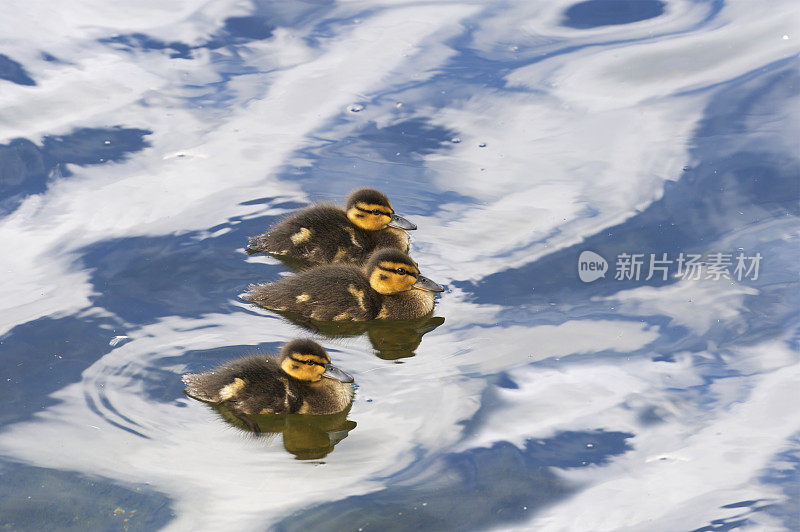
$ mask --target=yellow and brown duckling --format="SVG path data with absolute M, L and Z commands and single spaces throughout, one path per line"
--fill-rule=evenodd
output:
M 397 215 L 385 194 L 373 189 L 365 188 L 352 192 L 344 209 L 331 205 L 319 205 L 304 209 L 288 217 L 262 235 L 249 237 L 249 252 L 267 252 L 278 256 L 308 261 L 315 264 L 334 263 L 363 262 L 371 251 L 380 248 L 397 248 L 407 253 L 409 246 L 409 238 L 406 230 L 416 230 L 416 225 Z
M 340 412 L 350 405 L 353 396 L 352 377 L 332 365 L 327 352 L 316 342 L 306 339 L 295 339 L 284 345 L 279 357 L 256 355 L 229 362 L 213 370 L 200 374 L 187 374 L 182 377 L 188 395 L 203 401 L 229 406 L 235 413 L 244 415 L 265 414 L 330 414 Z
M 445 291 L 442 286 L 421 275 L 418 265 L 406 254 L 396 249 L 386 248 L 377 250 L 370 255 L 363 269 L 352 265 L 321 265 L 272 283 L 253 285 L 243 298 L 265 308 L 277 311 L 297 313 L 314 320 L 324 321 L 388 319 L 409 319 L 421 317 L 432 311 L 434 304 L 434 292 Z

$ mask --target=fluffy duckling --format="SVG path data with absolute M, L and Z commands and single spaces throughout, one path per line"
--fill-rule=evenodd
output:
M 374 251 L 362 270 L 352 265 L 321 265 L 275 282 L 252 286 L 243 298 L 260 306 L 277 311 L 294 312 L 314 320 L 325 321 L 387 319 L 409 319 L 421 317 L 432 311 L 434 304 L 433 292 L 440 292 L 444 290 L 442 286 L 421 275 L 417 264 L 407 255 L 397 249 L 385 248 Z
M 350 404 L 353 396 L 352 377 L 331 364 L 328 354 L 319 344 L 307 339 L 296 339 L 284 345 L 279 357 L 256 355 L 229 362 L 211 371 L 200 374 L 187 374 L 182 377 L 188 395 L 203 401 L 227 405 L 236 413 L 245 415 L 262 414 L 330 414 L 342 411 Z
M 345 210 L 333 205 L 319 205 L 304 209 L 286 218 L 264 234 L 249 238 L 249 252 L 266 252 L 283 257 L 305 260 L 315 264 L 361 262 L 375 249 L 386 247 L 397 248 L 407 253 L 409 246 L 409 238 L 406 230 L 416 230 L 416 225 L 397 215 L 387 197 L 377 190 L 366 188 L 351 192 Z

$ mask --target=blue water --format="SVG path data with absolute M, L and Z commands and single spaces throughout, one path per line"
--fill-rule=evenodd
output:
M 799 312 L 800 206 L 798 7 L 791 0 L 762 5 L 716 1 L 639 1 L 420 3 L 143 2 L 123 7 L 85 0 L 72 6 L 19 6 L 0 23 L 0 246 L 0 398 L 0 528 L 12 530 L 419 530 L 797 530 L 800 526 Z M 418 224 L 410 251 L 425 275 L 447 286 L 432 319 L 319 328 L 249 306 L 237 298 L 249 284 L 288 275 L 288 266 L 272 258 L 244 253 L 245 237 L 260 233 L 287 213 L 319 200 L 340 203 L 351 189 L 367 185 L 385 191 L 398 212 Z M 352 410 L 333 417 L 259 419 L 264 436 L 253 436 L 231 415 L 185 397 L 180 378 L 250 352 L 271 353 L 296 336 L 312 336 L 326 347 L 337 365 L 355 376 L 358 387 Z M 606 260 L 605 276 L 583 282 L 578 259 L 586 250 Z M 640 278 L 615 279 L 623 254 L 643 255 Z M 702 256 L 698 280 L 676 274 L 679 255 Z M 758 274 L 732 275 L 737 256 L 761 257 Z M 650 254 L 672 260 L 667 277 L 647 275 Z M 729 277 L 714 278 L 713 254 L 730 254 Z

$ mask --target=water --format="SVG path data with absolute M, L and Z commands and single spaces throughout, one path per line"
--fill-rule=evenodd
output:
M 0 18 L 0 238 L 4 279 L 0 287 L 0 476 L 0 526 L 13 530 L 74 529 L 411 530 L 660 530 L 799 529 L 800 451 L 798 293 L 798 133 L 798 10 L 795 2 L 649 1 L 403 3 L 143 2 L 123 6 L 84 0 L 73 5 L 24 4 Z M 264 437 L 251 436 L 232 415 L 184 397 L 180 377 L 250 352 L 273 352 L 290 337 L 312 334 L 289 320 L 237 300 L 249 283 L 276 279 L 289 270 L 275 259 L 243 253 L 246 241 L 286 213 L 315 201 L 341 202 L 349 190 L 366 184 L 385 190 L 399 212 L 418 224 L 411 249 L 424 274 L 447 286 L 431 321 L 347 327 L 313 333 L 360 386 L 351 411 L 325 419 L 260 419 Z M 649 256 L 674 260 L 681 254 L 724 254 L 762 257 L 758 274 L 717 280 L 707 264 L 697 280 L 648 272 Z M 584 283 L 578 277 L 578 256 L 590 250 L 608 262 L 606 276 Z M 643 254 L 641 278 L 614 279 L 619 256 Z

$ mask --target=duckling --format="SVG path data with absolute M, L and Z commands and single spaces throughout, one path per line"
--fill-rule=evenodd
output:
M 275 282 L 251 286 L 243 299 L 272 310 L 297 313 L 317 321 L 337 321 L 346 320 L 363 321 L 375 319 L 409 319 L 421 317 L 432 311 L 434 304 L 434 292 L 445 291 L 442 286 L 421 275 L 417 264 L 406 254 L 396 249 L 382 248 L 372 253 L 363 269 L 350 265 L 339 264 L 321 265 Z
M 235 414 L 243 415 L 266 414 L 330 414 L 340 412 L 350 405 L 353 396 L 352 377 L 332 365 L 327 352 L 316 342 L 306 339 L 295 339 L 284 345 L 279 357 L 256 355 L 229 362 L 211 371 L 200 374 L 187 374 L 182 377 L 188 395 L 200 400 L 229 406 Z
M 397 248 L 407 253 L 409 247 L 409 237 L 405 230 L 416 230 L 416 225 L 397 215 L 387 197 L 379 191 L 367 187 L 351 192 L 345 210 L 333 205 L 319 205 L 304 209 L 286 218 L 264 234 L 249 238 L 248 252 L 252 253 L 264 251 L 281 257 L 306 260 L 312 264 L 362 262 L 375 249 L 386 247 Z

